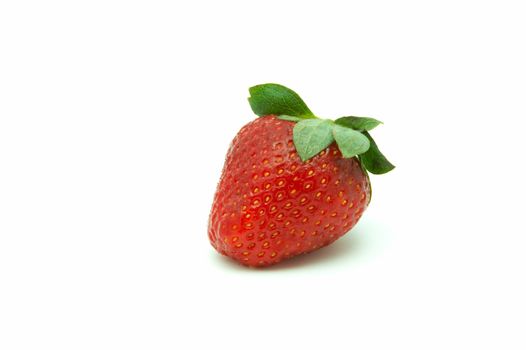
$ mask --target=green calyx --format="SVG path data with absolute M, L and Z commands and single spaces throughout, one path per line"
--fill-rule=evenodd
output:
M 275 115 L 279 119 L 296 122 L 293 131 L 293 142 L 302 161 L 306 161 L 328 147 L 331 143 L 335 141 L 344 158 L 358 157 L 363 167 L 368 171 L 374 174 L 384 174 L 395 168 L 380 151 L 368 131 L 383 123 L 373 118 L 350 116 L 339 118 L 335 120 L 322 119 L 314 115 L 297 93 L 286 87 L 278 84 L 264 84 L 254 86 L 249 89 L 250 95 L 248 99 L 250 105 L 255 114 L 259 116 Z

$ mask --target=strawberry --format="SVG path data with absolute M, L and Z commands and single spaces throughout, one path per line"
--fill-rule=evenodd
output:
M 265 84 L 250 88 L 250 104 L 254 112 L 260 117 L 245 125 L 235 137 L 229 149 L 213 203 L 209 221 L 209 238 L 213 247 L 222 254 L 230 257 L 247 266 L 268 266 L 299 254 L 311 252 L 332 243 L 347 232 L 357 223 L 370 201 L 371 189 L 367 171 L 376 174 L 385 173 L 395 168 L 380 152 L 368 131 L 380 124 L 376 119 L 359 117 L 342 117 L 335 121 L 317 118 L 294 91 L 277 84 Z

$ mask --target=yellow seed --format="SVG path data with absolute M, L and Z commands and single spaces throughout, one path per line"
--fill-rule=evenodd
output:
M 337 215 L 336 211 L 335 213 L 334 211 L 331 215 L 331 217 L 336 217 Z
M 245 256 L 249 255 L 249 252 L 248 251 L 244 251 L 242 254 Z
M 238 241 L 239 237 L 235 236 L 232 238 L 232 242 L 234 242 Z
M 264 188 L 265 186 L 265 189 L 268 189 L 272 186 L 270 185 L 272 184 L 269 183 L 265 184 Z
M 265 248 L 265 249 L 269 247 L 270 245 L 271 244 L 267 241 L 263 243 L 263 248 Z
M 277 173 L 280 174 L 282 174 L 284 171 L 285 170 L 281 168 L 279 169 L 278 169 Z
M 326 198 L 326 201 L 329 202 L 330 202 L 332 198 L 329 194 Z
M 265 254 L 265 252 L 263 251 L 261 252 L 260 252 L 256 255 L 259 257 L 263 257 Z
M 270 174 L 270 172 L 266 171 L 262 174 L 266 177 L 268 177 Z
M 287 220 L 284 225 L 287 226 L 288 226 L 292 223 L 288 220 Z
M 304 237 L 306 232 L 303 230 L 302 231 L 300 235 L 300 237 Z
M 258 178 L 258 174 L 254 174 L 253 177 L 254 181 L 255 180 Z
M 296 189 L 292 189 L 290 192 L 290 195 L 294 195 L 297 191 Z
M 276 252 L 272 252 L 270 256 L 272 257 L 270 258 L 274 258 L 277 254 Z
M 322 168 L 325 168 L 329 165 L 327 163 L 323 163 L 322 166 Z
M 254 195 L 255 194 L 259 192 L 259 188 L 255 187 L 253 190 Z
M 326 178 L 322 178 L 320 182 L 323 184 L 327 183 L 327 179 Z
M 282 219 L 284 215 L 285 214 L 281 213 L 277 215 L 277 219 Z
M 344 200 L 341 201 L 341 203 L 344 207 L 346 205 L 348 201 L 344 199 Z
M 340 184 L 340 180 L 339 179 L 335 181 L 335 185 L 339 185 Z
M 234 247 L 238 248 L 242 247 L 243 244 L 242 243 L 238 243 L 234 245 L 236 246 Z
M 292 165 L 291 167 L 291 171 L 292 169 L 293 171 L 296 170 L 297 166 L 296 165 Z
M 320 152 L 319 155 L 321 156 L 325 155 L 326 151 L 324 150 Z
M 256 199 L 253 201 L 253 205 L 255 206 L 259 206 L 260 202 L 258 199 Z
M 311 234 L 312 236 L 316 236 L 318 232 L 317 231 L 313 231 Z
M 292 203 L 291 202 L 287 202 L 284 207 L 287 209 L 289 209 L 292 205 Z
M 266 201 L 264 202 L 269 202 L 271 200 L 271 196 L 270 195 L 266 195 L 264 199 Z
M 349 208 L 351 208 L 355 205 L 354 204 L 352 201 L 349 205 Z
M 312 186 L 312 184 L 310 183 L 306 183 L 308 184 L 305 184 L 304 188 L 306 189 L 310 189 Z
M 314 170 L 309 170 L 307 175 L 310 176 L 312 176 L 314 174 Z
M 275 231 L 277 232 L 273 232 L 271 235 L 271 237 L 272 239 L 278 236 L 279 234 L 279 232 Z
M 306 217 L 304 217 L 301 221 L 304 223 L 308 221 L 308 218 Z
M 274 229 L 276 226 L 276 224 L 274 223 L 270 223 L 269 225 L 269 229 Z
M 322 194 L 322 192 L 317 192 L 316 194 L 316 198 L 320 198 Z
M 344 194 L 343 191 L 339 191 L 338 193 L 338 197 L 340 197 L 340 199 L 343 195 Z
M 248 213 L 245 215 L 245 219 L 246 217 L 247 219 L 251 217 L 250 213 Z
M 283 186 L 285 182 L 284 180 L 279 180 L 277 184 L 279 186 Z
M 304 204 L 307 200 L 307 198 L 306 197 L 302 197 L 300 200 L 300 204 Z
M 263 164 L 268 164 L 269 162 L 269 160 L 268 159 L 264 159 L 263 162 Z
M 315 223 L 315 225 L 320 225 L 321 223 L 320 219 L 319 221 L 318 219 Z

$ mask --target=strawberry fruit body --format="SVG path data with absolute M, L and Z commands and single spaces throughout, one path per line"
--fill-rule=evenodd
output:
M 211 244 L 219 252 L 245 265 L 257 267 L 269 266 L 296 255 L 313 251 L 332 243 L 351 229 L 358 221 L 370 202 L 371 194 L 368 171 L 375 173 L 383 173 L 395 168 L 381 154 L 367 131 L 381 123 L 371 118 L 346 117 L 333 121 L 319 119 L 313 115 L 296 93 L 280 85 L 266 84 L 251 88 L 250 102 L 254 112 L 261 116 L 243 127 L 232 141 L 214 199 L 210 215 L 208 233 Z

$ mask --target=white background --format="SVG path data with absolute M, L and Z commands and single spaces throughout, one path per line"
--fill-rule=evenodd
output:
M 524 197 L 524 130 L 526 85 L 525 12 L 518 1 L 265 1 L 104 1 L 2 1 L 0 5 L 0 349 L 8 349 L 427 349 L 524 349 L 526 320 Z M 227 261 L 213 250 L 207 240 L 207 217 L 228 144 L 240 127 L 254 117 L 246 100 L 249 86 L 267 82 L 281 83 L 299 92 L 315 113 L 324 117 L 359 115 L 376 117 L 386 123 L 373 132 L 379 146 L 398 168 L 386 175 L 373 177 L 373 201 L 357 226 L 333 246 L 265 270 L 247 269 Z

